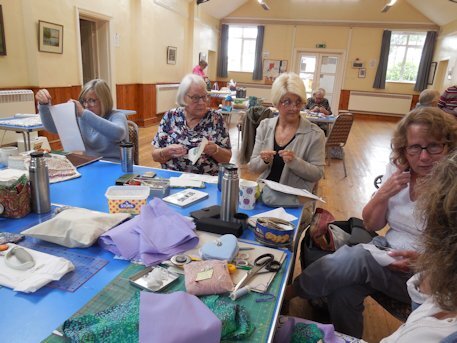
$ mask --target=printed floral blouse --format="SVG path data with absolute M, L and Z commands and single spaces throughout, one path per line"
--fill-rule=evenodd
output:
M 188 150 L 199 145 L 203 137 L 219 145 L 219 147 L 231 149 L 229 134 L 222 115 L 214 111 L 209 110 L 196 126 L 191 130 L 187 125 L 183 107 L 178 107 L 167 112 L 163 117 L 161 121 L 156 135 L 151 144 L 157 148 L 163 148 L 172 144 L 180 144 L 185 146 Z M 203 154 L 193 166 L 191 161 L 185 156 L 178 158 L 173 158 L 161 164 L 161 168 L 193 173 L 214 175 L 218 175 L 218 163 L 213 157 Z

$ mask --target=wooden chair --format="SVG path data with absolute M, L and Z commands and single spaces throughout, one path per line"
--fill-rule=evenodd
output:
M 134 163 L 135 165 L 139 165 L 139 132 L 137 124 L 133 121 L 127 120 L 129 136 L 129 142 L 133 143 L 134 147 L 133 152 L 134 159 Z
M 347 177 L 347 172 L 345 162 L 345 158 L 344 147 L 347 141 L 353 122 L 353 115 L 350 113 L 341 113 L 337 118 L 333 126 L 327 139 L 325 148 L 326 150 L 326 158 L 328 159 L 328 163 L 330 166 L 330 149 L 336 147 L 341 148 L 342 154 L 343 165 L 345 177 Z

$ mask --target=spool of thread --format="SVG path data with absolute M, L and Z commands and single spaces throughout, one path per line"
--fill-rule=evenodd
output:
M 234 301 L 249 293 L 249 292 L 251 289 L 251 287 L 249 286 L 244 286 L 236 291 L 232 292 L 229 296 L 232 301 Z

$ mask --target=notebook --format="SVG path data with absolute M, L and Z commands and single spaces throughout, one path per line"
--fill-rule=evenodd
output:
M 179 192 L 168 196 L 162 199 L 164 201 L 181 207 L 185 207 L 190 205 L 201 200 L 208 198 L 209 194 L 195 189 L 186 189 Z
M 76 168 L 81 167 L 99 160 L 103 157 L 92 156 L 81 154 L 74 153 L 70 153 L 65 155 L 67 158 Z

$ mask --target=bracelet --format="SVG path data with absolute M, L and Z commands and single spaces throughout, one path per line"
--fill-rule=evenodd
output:
M 219 152 L 219 147 L 216 143 L 216 151 L 212 154 L 215 155 Z

